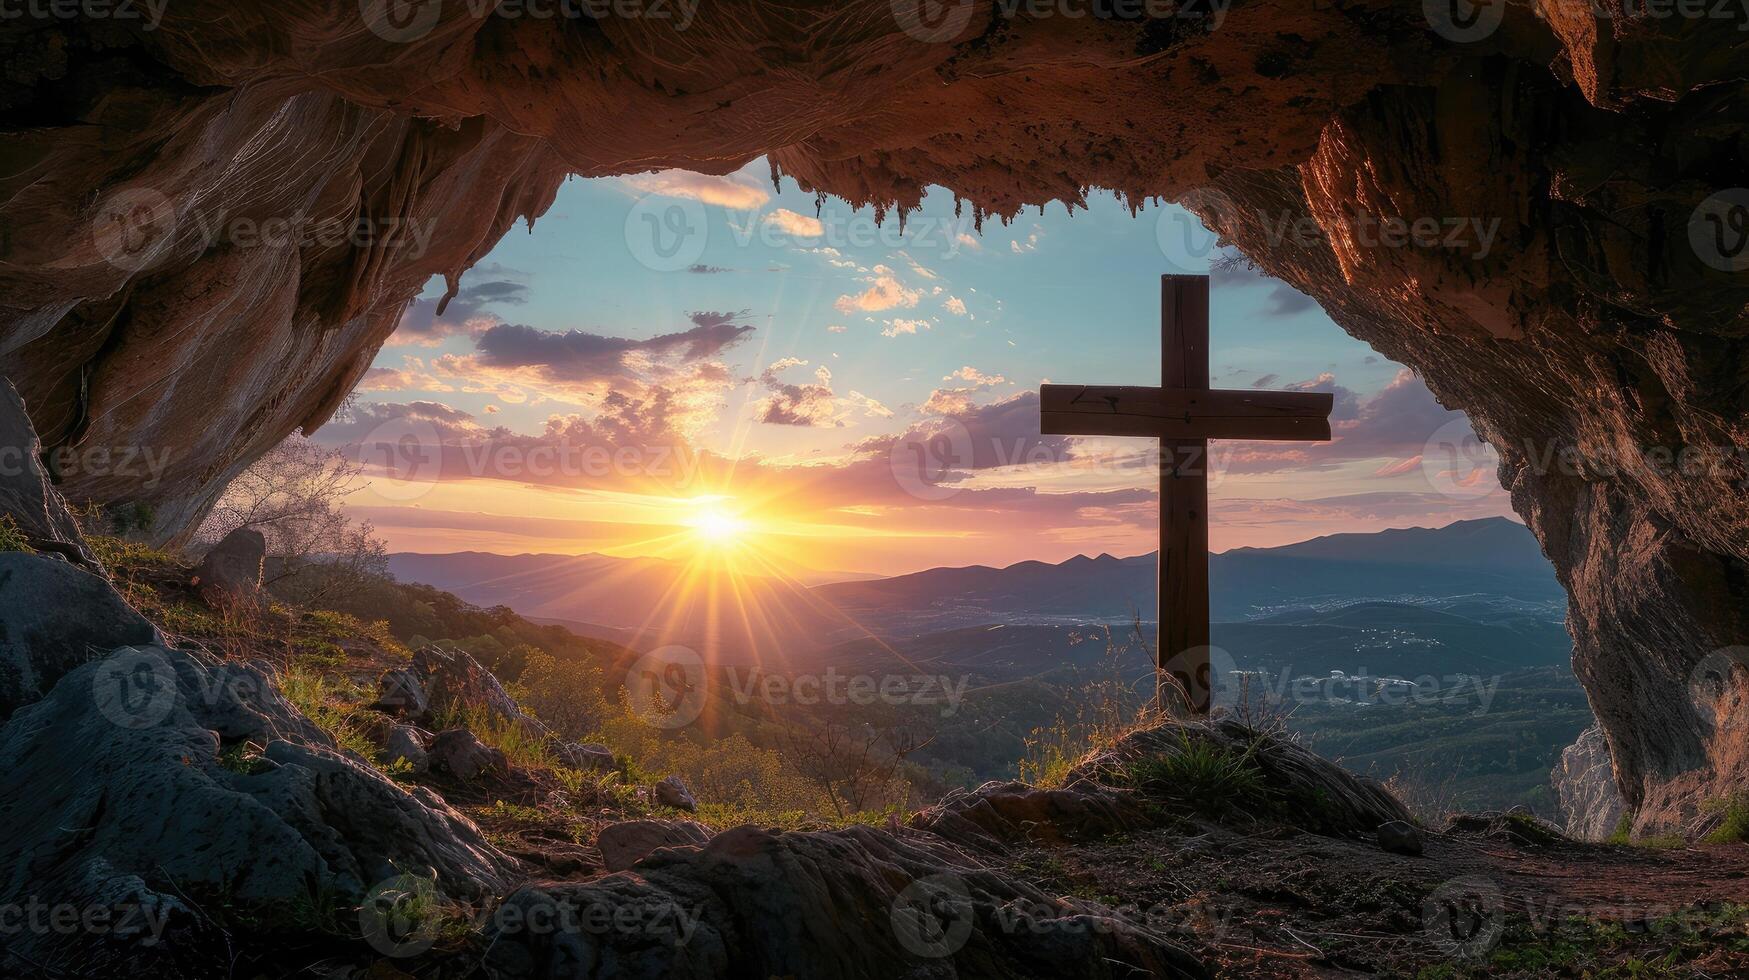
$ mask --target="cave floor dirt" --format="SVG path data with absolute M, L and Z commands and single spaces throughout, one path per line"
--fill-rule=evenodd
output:
M 1420 858 L 1386 853 L 1370 842 L 1339 840 L 1279 829 L 1249 835 L 1201 825 L 1195 832 L 1152 830 L 1103 841 L 1029 850 L 1019 854 L 1016 869 L 1061 892 L 1107 903 L 1174 934 L 1223 977 L 1266 978 L 1386 976 L 1436 980 L 1470 977 L 1749 977 L 1749 845 L 1738 843 L 1667 849 L 1565 842 L 1536 846 L 1492 836 L 1429 833 Z

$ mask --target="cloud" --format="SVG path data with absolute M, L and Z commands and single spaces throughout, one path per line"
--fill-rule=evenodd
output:
M 404 355 L 402 368 L 374 367 L 367 370 L 356 388 L 361 391 L 402 391 L 413 390 L 446 393 L 455 391 L 455 387 L 431 374 L 422 358 Z
M 961 368 L 943 377 L 943 381 L 960 380 L 968 382 L 975 387 L 980 387 L 998 385 L 1006 382 L 1006 378 L 1001 375 L 988 375 L 976 368 L 968 365 Z
M 469 277 L 477 274 L 492 277 L 485 280 L 466 282 L 444 307 L 442 315 L 436 312 L 442 298 L 417 298 L 407 306 L 385 346 L 436 346 L 449 336 L 479 333 L 501 319 L 498 314 L 488 310 L 488 306 L 521 305 L 527 302 L 528 286 L 517 280 L 521 273 L 493 263 L 470 271 Z
M 906 250 L 901 249 L 893 253 L 905 261 L 915 275 L 928 280 L 936 280 L 940 278 L 934 271 L 924 266 L 909 254 Z M 936 287 L 938 292 L 940 287 Z
M 818 237 L 824 234 L 824 226 L 819 219 L 803 215 L 785 208 L 780 208 L 766 215 L 763 220 L 766 225 L 795 237 Z
M 1038 393 L 1027 391 L 986 404 L 977 403 L 975 388 L 935 389 L 921 408 L 930 417 L 900 433 L 871 437 L 851 447 L 859 455 L 885 457 L 902 445 L 928 445 L 939 433 L 948 432 L 958 454 L 957 463 L 969 471 L 1064 463 L 1078 458 L 1069 436 L 1041 436 Z
M 856 407 L 861 408 L 867 417 L 890 418 L 894 416 L 894 412 L 878 401 L 857 391 L 852 390 L 843 398 L 846 402 Z
M 788 356 L 771 364 L 762 373 L 759 380 L 772 393 L 754 405 L 757 420 L 766 424 L 812 427 L 836 426 L 844 424 L 839 417 L 838 400 L 830 385 L 832 374 L 824 365 L 815 369 L 815 383 L 792 384 L 777 376 L 790 369 L 807 365 L 808 361 Z
M 904 334 L 915 334 L 921 329 L 932 329 L 932 324 L 925 320 L 896 318 L 888 321 L 888 327 L 882 330 L 882 336 L 891 338 Z
M 441 402 L 419 400 L 408 402 L 358 402 L 351 404 L 318 430 L 317 438 L 325 444 L 358 444 L 369 438 L 372 442 L 397 443 L 404 435 L 412 434 L 423 443 L 433 437 L 445 440 L 483 438 L 495 432 L 479 425 L 470 413 Z
M 961 246 L 974 251 L 981 251 L 982 247 L 981 242 L 971 234 L 962 232 L 956 236 L 956 242 Z
M 827 325 L 827 332 L 835 334 L 845 333 L 848 328 L 843 325 L 837 324 Z
M 688 273 L 706 275 L 727 273 L 734 270 L 700 263 L 689 266 L 686 270 Z
M 1279 374 L 1274 373 L 1270 373 L 1261 376 L 1252 383 L 1252 388 L 1267 388 L 1279 381 Z
M 1222 442 L 1218 454 L 1220 463 L 1228 473 L 1256 473 L 1325 468 L 1345 463 L 1380 459 L 1389 461 L 1374 472 L 1374 477 L 1385 478 L 1408 474 L 1418 468 L 1409 466 L 1406 460 L 1421 455 L 1429 439 L 1444 426 L 1463 419 L 1462 413 L 1441 407 L 1426 386 L 1406 368 L 1377 394 L 1367 399 L 1336 383 L 1331 373 L 1287 386 L 1288 390 L 1327 391 L 1336 396 L 1332 416 L 1332 442 L 1321 443 Z
M 571 330 L 561 333 L 544 331 L 522 324 L 499 324 L 477 338 L 478 363 L 486 368 L 537 368 L 555 380 L 582 381 L 609 377 L 625 373 L 632 358 L 672 357 L 687 363 L 716 356 L 756 328 L 733 322 L 741 313 L 698 312 L 689 315 L 696 325 L 688 330 L 664 334 L 642 341 Z
M 1266 274 L 1246 257 L 1236 251 L 1224 251 L 1211 266 L 1211 287 L 1223 290 L 1262 287 L 1268 287 L 1264 312 L 1271 315 L 1287 316 L 1318 309 L 1316 301 L 1284 282 Z
M 1316 301 L 1285 283 L 1278 283 L 1269 293 L 1269 303 L 1264 312 L 1274 315 L 1283 316 L 1319 309 Z
M 1034 224 L 1025 239 L 1018 239 L 1010 242 L 1010 250 L 1015 254 L 1021 254 L 1036 251 L 1041 240 L 1045 233 L 1042 225 Z
M 968 311 L 964 302 L 956 296 L 949 295 L 943 303 L 943 308 L 949 312 L 959 316 L 966 316 Z
M 749 181 L 732 176 L 713 176 L 682 170 L 665 170 L 651 173 L 627 176 L 619 179 L 629 188 L 641 194 L 655 194 L 670 197 L 695 200 L 705 204 L 735 210 L 751 210 L 764 206 L 770 199 L 770 194 L 763 188 Z
M 1423 454 L 1417 454 L 1393 463 L 1387 463 L 1372 474 L 1375 478 L 1386 478 L 1403 475 L 1418 470 L 1421 466 Z
M 921 291 L 907 287 L 899 281 L 891 269 L 883 265 L 876 265 L 872 275 L 861 280 L 870 286 L 861 293 L 853 296 L 848 294 L 840 295 L 833 305 L 840 313 L 875 312 L 900 307 L 915 307 L 921 298 Z

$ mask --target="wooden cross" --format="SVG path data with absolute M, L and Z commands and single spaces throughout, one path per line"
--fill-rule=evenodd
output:
M 1134 387 L 1045 384 L 1040 388 L 1041 432 L 1048 435 L 1105 436 L 1150 436 L 1160 439 L 1159 484 L 1161 504 L 1158 560 L 1158 689 L 1162 709 L 1176 699 L 1196 715 L 1208 714 L 1212 692 L 1209 661 L 1208 502 L 1207 465 L 1209 439 L 1328 441 L 1333 398 L 1330 393 L 1210 389 L 1209 359 L 1209 281 L 1207 276 L 1167 275 L 1162 277 L 1162 387 Z

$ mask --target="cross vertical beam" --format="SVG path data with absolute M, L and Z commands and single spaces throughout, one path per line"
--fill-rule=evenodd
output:
M 1158 601 L 1157 675 L 1161 707 L 1188 694 L 1190 712 L 1201 715 L 1210 710 L 1208 535 L 1207 439 L 1161 439 L 1159 545 L 1157 563 Z M 1161 282 L 1162 387 L 1205 391 L 1210 385 L 1209 352 L 1210 293 L 1208 276 L 1164 275 Z

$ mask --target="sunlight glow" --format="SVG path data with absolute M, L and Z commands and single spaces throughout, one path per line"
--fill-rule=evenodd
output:
M 720 546 L 734 543 L 747 532 L 749 525 L 746 520 L 722 508 L 718 498 L 698 498 L 694 501 L 695 513 L 687 522 L 702 544 Z

